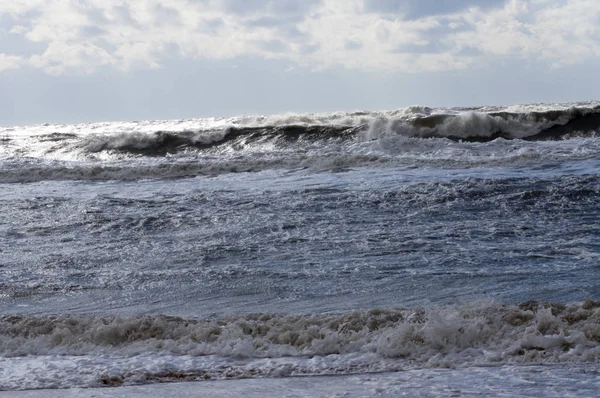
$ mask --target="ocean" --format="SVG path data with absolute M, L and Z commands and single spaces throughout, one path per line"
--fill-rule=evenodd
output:
M 600 102 L 449 108 L 410 107 L 395 110 L 76 124 L 0 127 L 0 390 L 13 395 L 19 390 L 41 390 L 43 394 L 96 391 L 142 397 L 169 391 L 256 396 L 596 396 L 600 395 L 600 203 Z

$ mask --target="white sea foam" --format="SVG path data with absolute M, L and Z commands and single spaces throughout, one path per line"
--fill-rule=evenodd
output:
M 589 300 L 581 304 L 563 305 L 528 302 L 515 306 L 479 303 L 457 306 L 410 310 L 379 310 L 355 311 L 339 314 L 297 315 L 254 314 L 204 320 L 186 319 L 158 315 L 127 318 L 115 316 L 13 316 L 0 318 L 0 350 L 4 369 L 0 374 L 0 388 L 24 388 L 14 383 L 19 364 L 37 357 L 59 362 L 68 357 L 81 369 L 67 382 L 68 386 L 101 384 L 105 375 L 114 377 L 114 383 L 135 383 L 163 378 L 217 378 L 231 376 L 242 377 L 312 374 L 333 374 L 390 370 L 425 367 L 460 367 L 499 364 L 595 362 L 600 359 L 600 304 Z M 40 386 L 64 385 L 58 375 L 70 367 L 46 368 L 46 379 Z
M 341 171 L 359 167 L 387 167 L 413 165 L 445 167 L 527 166 L 534 166 L 544 162 L 580 161 L 597 157 L 600 153 L 600 141 L 595 138 L 584 138 L 565 141 L 531 142 L 515 142 L 501 139 L 484 143 L 458 143 L 448 140 L 426 140 L 398 135 L 387 134 L 376 140 L 318 147 L 296 152 L 287 149 L 273 148 L 269 142 L 243 149 L 245 153 L 241 154 L 227 146 L 205 154 L 186 152 L 166 157 L 148 157 L 102 151 L 93 154 L 93 158 L 71 152 L 74 159 L 65 161 L 34 158 L 10 158 L 2 162 L 1 183 L 33 182 L 48 180 L 132 180 L 156 178 L 176 178 L 217 175 L 235 172 L 255 172 L 272 169 L 291 169 L 306 168 L 317 171 Z

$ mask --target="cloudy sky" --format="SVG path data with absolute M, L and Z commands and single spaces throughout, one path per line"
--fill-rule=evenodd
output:
M 0 125 L 57 122 L 178 118 L 244 114 L 397 108 L 410 105 L 449 106 L 590 100 L 600 98 L 600 3 L 596 0 L 0 0 Z

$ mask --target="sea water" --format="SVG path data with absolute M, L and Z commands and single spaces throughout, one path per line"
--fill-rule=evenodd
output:
M 415 394 L 446 397 L 452 391 L 502 395 L 505 376 L 536 381 L 522 384 L 523 394 L 539 395 L 557 380 L 570 380 L 570 392 L 579 396 L 596 396 L 600 340 L 600 173 L 600 108 L 596 102 L 502 107 L 438 108 L 416 107 L 387 111 L 61 125 L 0 127 L 0 390 L 12 390 L 144 385 L 167 381 L 264 380 L 302 376 L 320 386 L 322 376 L 341 375 L 375 394 L 395 397 L 410 382 Z M 495 389 L 475 379 L 488 378 Z M 522 388 L 517 381 L 509 395 Z

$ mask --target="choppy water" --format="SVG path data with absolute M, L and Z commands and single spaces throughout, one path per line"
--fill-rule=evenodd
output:
M 455 368 L 468 384 L 470 370 L 530 365 L 553 365 L 560 374 L 596 369 L 600 351 L 600 277 L 600 137 L 600 109 L 596 103 L 438 109 L 416 107 L 394 111 L 189 120 L 0 128 L 0 389 L 53 388 L 150 383 L 163 380 L 341 374 Z

